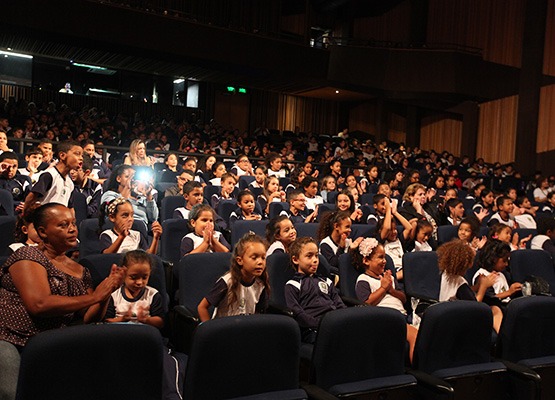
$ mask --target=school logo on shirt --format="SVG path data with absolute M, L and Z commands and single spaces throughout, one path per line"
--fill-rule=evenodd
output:
M 324 294 L 328 294 L 328 286 L 325 282 L 321 281 L 318 283 L 320 291 L 324 293 Z

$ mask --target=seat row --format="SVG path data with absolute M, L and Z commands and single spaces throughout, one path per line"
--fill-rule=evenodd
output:
M 192 348 L 186 363 L 184 393 L 186 399 L 313 399 L 362 398 L 428 399 L 448 397 L 458 399 L 550 399 L 555 395 L 555 382 L 550 378 L 555 366 L 555 299 L 546 296 L 515 299 L 510 304 L 500 332 L 496 355 L 499 359 L 493 358 L 490 351 L 491 329 L 491 312 L 486 304 L 464 301 L 439 303 L 428 308 L 423 316 L 415 349 L 413 368 L 405 367 L 405 320 L 398 311 L 379 307 L 355 307 L 328 312 L 322 319 L 310 358 L 308 382 L 298 379 L 302 354 L 299 327 L 291 317 L 277 315 L 258 315 L 227 317 L 209 321 L 199 326 L 194 333 Z M 17 399 L 85 399 L 132 398 L 137 400 L 161 398 L 163 346 L 160 335 L 153 327 L 131 324 L 77 326 L 39 334 L 30 340 L 23 353 Z

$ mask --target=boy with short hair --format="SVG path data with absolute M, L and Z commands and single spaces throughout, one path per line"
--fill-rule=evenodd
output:
M 185 169 L 176 177 L 177 184 L 170 187 L 165 191 L 164 195 L 165 197 L 174 196 L 179 196 L 183 195 L 183 186 L 188 182 L 194 180 L 195 175 L 193 171 Z
M 219 194 L 215 193 L 212 196 L 210 200 L 212 208 L 217 211 L 218 210 L 218 206 L 221 200 L 227 200 L 235 198 L 234 194 L 234 190 L 238 182 L 237 178 L 234 174 L 230 173 L 224 173 L 221 177 L 221 188 Z
M 27 176 L 17 174 L 18 168 L 18 156 L 14 153 L 10 151 L 4 151 L 0 156 L 0 189 L 8 190 L 11 194 L 14 202 L 15 211 L 20 213 L 23 209 L 23 203 L 30 190 L 31 184 L 31 179 Z M 0 215 L 8 215 L 8 210 L 4 210 L 2 206 L 0 206 Z
M 498 212 L 492 215 L 487 225 L 491 226 L 497 223 L 500 223 L 508 226 L 512 229 L 518 228 L 518 224 L 516 222 L 514 218 L 511 214 L 513 212 L 514 208 L 513 200 L 507 196 L 503 195 L 504 196 L 499 196 L 496 200 L 496 204 Z
M 317 208 L 310 213 L 308 211 L 306 205 L 306 197 L 301 189 L 295 189 L 290 191 L 287 195 L 287 199 L 289 204 L 289 211 L 283 210 L 279 215 L 284 215 L 288 217 L 293 223 L 310 223 L 315 221 L 317 214 Z
M 42 171 L 39 171 L 39 167 L 42 163 L 43 156 L 41 150 L 36 147 L 33 147 L 26 151 L 25 160 L 27 164 L 25 168 L 19 168 L 18 170 L 19 174 L 27 176 L 31 179 L 32 184 L 36 183 Z
M 69 175 L 70 170 L 81 168 L 83 160 L 83 150 L 81 146 L 73 141 L 63 141 L 58 146 L 58 154 L 59 160 L 57 164 L 43 172 L 37 182 L 32 188 L 25 200 L 24 211 L 37 202 L 44 204 L 51 202 L 55 202 L 70 207 L 72 206 L 72 202 L 71 195 L 74 189 L 74 185 Z
M 183 196 L 186 202 L 185 207 L 180 207 L 174 210 L 173 218 L 177 218 L 188 219 L 190 210 L 197 204 L 202 204 L 204 199 L 203 195 L 203 186 L 199 182 L 193 181 L 189 181 L 183 185 Z
M 98 209 L 102 192 L 102 186 L 90 178 L 94 165 L 92 158 L 85 154 L 83 156 L 83 162 L 81 168 L 70 170 L 70 176 L 75 185 L 74 192 L 80 193 L 85 196 L 87 204 L 87 218 L 92 218 L 97 216 Z
M 318 205 L 323 203 L 323 199 L 318 193 L 319 186 L 317 178 L 310 176 L 306 176 L 301 183 L 304 193 L 306 197 L 306 208 L 309 210 L 314 211 Z

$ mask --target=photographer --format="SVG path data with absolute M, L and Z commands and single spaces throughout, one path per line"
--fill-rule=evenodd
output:
M 123 197 L 129 199 L 133 207 L 135 220 L 142 221 L 149 230 L 152 223 L 158 219 L 159 211 L 155 199 L 155 191 L 153 188 L 153 175 L 142 169 L 136 172 L 134 168 L 128 165 L 120 165 L 114 169 L 110 177 L 107 189 L 101 198 L 101 204 L 110 203 L 114 198 Z

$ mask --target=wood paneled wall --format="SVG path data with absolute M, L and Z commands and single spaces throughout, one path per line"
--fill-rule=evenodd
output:
M 437 116 L 426 117 L 421 120 L 420 147 L 423 149 L 433 149 L 440 152 L 444 150 L 460 156 L 461 150 L 462 126 L 462 121 L 454 119 L 448 116 L 439 115 Z
M 518 104 L 518 96 L 512 96 L 500 100 L 484 103 L 480 105 L 480 118 L 478 131 L 477 150 L 477 157 L 482 157 L 488 162 L 493 162 L 498 161 L 502 163 L 506 163 L 514 161 L 516 137 L 516 119 Z
M 311 132 L 334 135 L 339 132 L 339 103 L 319 99 L 279 94 L 277 129 L 294 131 L 297 127 L 303 132 Z
M 407 122 L 407 118 L 403 116 L 390 112 L 389 111 L 387 118 L 388 123 L 387 128 L 387 136 L 389 140 L 399 143 L 406 143 Z
M 538 121 L 538 127 L 537 146 L 536 151 L 539 153 L 555 150 L 555 84 L 542 88 L 540 96 L 540 107 Z M 555 0 L 548 0 L 548 7 L 544 53 L 544 58 L 543 73 L 555 76 Z

